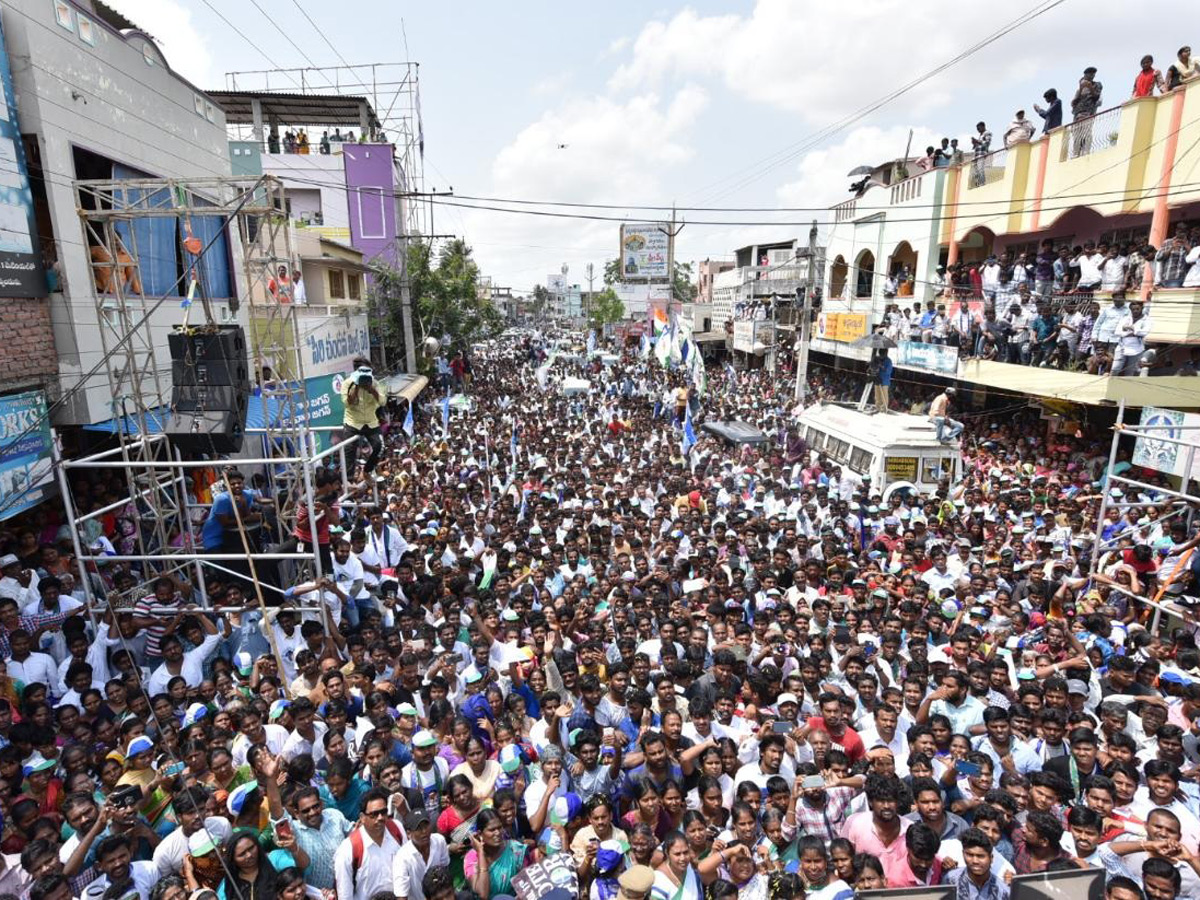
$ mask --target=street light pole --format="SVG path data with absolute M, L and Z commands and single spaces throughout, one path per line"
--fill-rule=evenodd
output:
M 806 398 L 807 385 L 806 387 L 811 331 L 811 316 L 812 302 L 816 285 L 815 255 L 817 238 L 817 222 L 813 220 L 809 233 L 809 254 L 806 286 L 801 316 L 800 346 L 797 360 L 794 399 L 797 403 L 802 403 Z
M 586 272 L 589 286 L 588 293 L 588 301 L 584 308 L 585 327 L 591 328 L 590 314 L 594 297 L 593 296 L 594 267 L 593 263 L 589 262 L 586 268 Z

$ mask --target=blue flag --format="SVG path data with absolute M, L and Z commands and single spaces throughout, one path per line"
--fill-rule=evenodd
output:
M 685 415 L 682 442 L 682 451 L 685 458 L 691 449 L 697 442 L 697 440 L 692 421 L 690 404 L 685 407 Z
M 511 436 L 510 443 L 510 453 L 512 460 L 515 466 L 517 459 L 518 446 L 517 431 L 515 425 L 514 425 Z
M 410 400 L 406 416 L 402 428 L 409 438 L 413 438 L 414 431 L 413 401 Z
M 527 489 L 522 491 L 522 499 L 517 521 L 523 521 L 527 511 L 527 501 L 529 490 Z
M 442 409 L 442 418 L 443 432 L 448 435 L 449 430 L 450 402 L 450 390 L 448 386 L 446 394 L 443 400 Z

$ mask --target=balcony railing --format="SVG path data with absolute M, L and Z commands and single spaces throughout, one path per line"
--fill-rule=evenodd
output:
M 1007 150 L 1002 148 L 980 157 L 975 157 L 968 162 L 969 174 L 967 183 L 968 189 L 977 188 L 1003 179 L 1007 162 Z
M 1076 121 L 1067 125 L 1063 140 L 1060 161 L 1065 161 L 1085 156 L 1115 147 L 1118 142 L 1122 107 L 1116 107 Z
M 920 197 L 922 192 L 922 183 L 925 172 L 924 172 L 905 179 L 890 188 L 890 205 L 896 205 Z
M 856 199 L 851 199 L 839 204 L 834 208 L 835 216 L 835 222 L 840 222 L 852 220 L 855 216 L 856 212 Z

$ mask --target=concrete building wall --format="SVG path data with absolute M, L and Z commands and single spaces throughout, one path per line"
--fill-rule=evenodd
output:
M 346 195 L 351 239 L 350 243 L 363 253 L 365 261 L 379 259 L 394 265 L 398 263 L 396 186 L 392 147 L 388 144 L 349 144 L 344 147 Z
M 63 290 L 51 294 L 50 309 L 61 389 L 69 389 L 103 357 L 91 290 L 91 274 L 72 184 L 75 177 L 74 148 L 81 147 L 157 177 L 197 177 L 229 175 L 230 161 L 223 114 L 198 89 L 171 71 L 169 64 L 150 39 L 137 31 L 123 35 L 93 16 L 87 3 L 70 5 L 66 28 L 56 18 L 56 4 L 43 0 L 6 0 L 2 7 L 3 27 L 12 64 L 21 133 L 33 136 L 44 169 L 50 233 L 40 237 L 55 241 Z M 112 394 L 101 374 L 55 415 L 57 423 L 88 423 L 111 417 Z M 165 347 L 167 331 L 181 318 L 178 304 L 167 302 L 151 320 L 156 346 Z M 169 360 L 158 360 L 158 368 L 169 373 Z
M 315 190 L 319 196 L 318 210 L 322 213 L 324 228 L 348 230 L 350 225 L 344 157 L 340 154 L 323 155 L 317 154 L 263 154 L 261 158 L 264 173 L 278 177 L 283 180 L 288 197 L 299 196 L 310 198 Z M 312 211 L 312 199 L 304 199 L 305 209 Z M 297 219 L 295 202 L 293 203 L 292 218 Z

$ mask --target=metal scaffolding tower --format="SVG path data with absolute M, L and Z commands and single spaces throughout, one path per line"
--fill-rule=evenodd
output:
M 281 182 L 272 178 L 147 179 L 74 182 L 82 233 L 91 259 L 92 291 L 113 405 L 113 430 L 118 447 L 74 460 L 56 459 L 60 485 L 76 544 L 83 584 L 90 597 L 91 583 L 84 569 L 87 557 L 80 545 L 81 525 L 133 501 L 140 524 L 134 552 L 107 558 L 113 562 L 141 563 L 145 575 L 192 569 L 202 588 L 205 565 L 220 570 L 247 555 L 195 552 L 202 545 L 192 515 L 197 505 L 188 497 L 189 475 L 196 470 L 223 465 L 216 452 L 203 459 L 184 459 L 162 432 L 171 412 L 171 384 L 159 375 L 171 367 L 162 333 L 167 327 L 198 334 L 235 322 L 246 324 L 255 389 L 250 402 L 261 406 L 263 426 L 246 430 L 262 444 L 229 461 L 240 466 L 262 466 L 272 498 L 280 499 L 272 543 L 280 543 L 292 534 L 301 504 L 307 506 L 310 521 L 316 521 L 313 494 L 313 468 L 334 453 L 342 453 L 353 441 L 342 442 L 319 454 L 307 420 L 308 402 L 297 320 L 286 281 L 278 272 L 295 270 Z M 70 490 L 69 469 L 123 469 L 130 495 L 111 507 L 80 514 Z M 161 260 L 163 231 L 146 227 L 149 219 L 170 219 L 180 277 L 162 297 L 148 297 L 142 261 Z M 228 298 L 213 297 L 205 270 L 209 254 L 229 254 L 231 281 Z M 254 559 L 294 561 L 301 569 L 322 575 L 318 550 L 311 546 L 294 552 L 253 553 Z M 213 307 L 215 298 L 229 304 L 225 322 L 217 322 Z M 160 246 L 139 246 L 139 235 L 156 237 Z
M 1112 509 L 1141 508 L 1173 500 L 1178 504 L 1171 512 L 1159 518 L 1160 523 L 1175 518 L 1186 519 L 1189 535 L 1194 531 L 1200 506 L 1200 495 L 1194 494 L 1193 466 L 1200 462 L 1200 426 L 1174 425 L 1167 423 L 1143 423 L 1131 425 L 1125 423 L 1125 402 L 1121 399 L 1111 442 L 1109 458 L 1104 474 L 1101 500 L 1097 515 L 1090 574 L 1095 575 L 1101 557 L 1129 536 L 1124 531 L 1106 540 L 1103 536 L 1107 512 Z M 1181 474 L 1178 490 L 1154 485 L 1114 472 L 1122 439 L 1131 442 L 1139 440 L 1148 442 L 1147 453 L 1160 459 L 1165 472 L 1170 464 Z M 1157 633 L 1164 615 L 1189 623 L 1197 621 L 1195 610 L 1186 608 L 1173 600 L 1174 595 L 1161 586 L 1153 596 L 1139 595 L 1112 583 L 1112 589 L 1154 610 L 1150 630 Z M 1137 499 L 1143 492 L 1161 498 L 1150 501 Z M 1169 573 L 1171 582 L 1187 573 L 1180 571 Z M 1113 490 L 1121 488 L 1120 497 L 1113 497 Z

